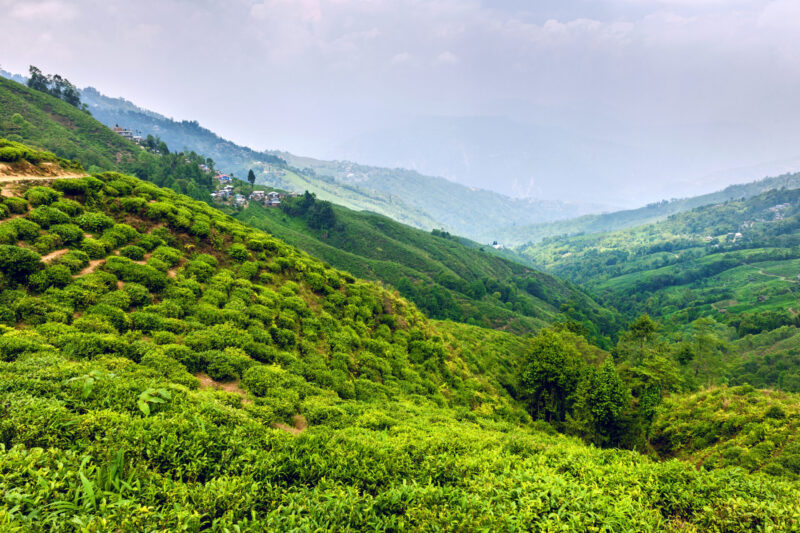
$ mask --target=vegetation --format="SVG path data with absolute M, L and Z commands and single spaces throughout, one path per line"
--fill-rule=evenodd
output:
M 295 199 L 285 199 L 281 211 L 252 204 L 235 217 L 253 226 L 266 230 L 297 247 L 359 277 L 381 281 L 396 288 L 429 316 L 522 333 L 536 330 L 557 320 L 573 320 L 581 323 L 589 336 L 601 345 L 610 346 L 610 337 L 619 326 L 614 313 L 600 308 L 583 292 L 536 270 L 501 258 L 481 249 L 476 243 L 443 235 L 440 230 L 430 233 L 408 227 L 373 213 L 357 212 L 319 200 L 309 193 Z
M 759 180 L 744 184 L 731 185 L 720 191 L 688 198 L 666 200 L 649 204 L 641 208 L 608 213 L 587 215 L 576 218 L 523 226 L 508 227 L 497 232 L 495 237 L 513 246 L 535 243 L 543 239 L 617 231 L 663 220 L 670 216 L 708 205 L 713 205 L 733 200 L 746 199 L 774 189 L 786 188 L 790 189 L 800 187 L 800 173 L 793 173 Z
M 590 447 L 529 416 L 564 420 L 560 427 L 604 446 L 627 445 L 612 427 L 647 413 L 642 374 L 657 361 L 662 345 L 654 325 L 637 320 L 614 350 L 620 363 L 573 331 L 581 326 L 568 321 L 531 339 L 457 323 L 430 321 L 400 295 L 330 267 L 270 235 L 242 224 L 205 204 L 129 176 L 108 172 L 82 178 L 15 185 L 10 203 L 21 216 L 0 223 L 0 234 L 14 235 L 0 249 L 0 384 L 0 524 L 7 531 L 128 530 L 464 530 L 586 530 L 607 528 L 641 531 L 795 529 L 800 521 L 795 503 L 800 493 L 785 471 L 746 473 L 740 469 L 699 470 L 681 461 L 660 462 L 631 451 Z M 547 345 L 575 363 L 577 379 L 558 380 L 559 362 L 549 366 Z M 557 391 L 562 397 L 554 404 L 535 391 Z M 419 232 L 427 239 L 463 247 L 452 240 Z
M 144 149 L 133 142 L 118 135 L 90 116 L 46 91 L 33 90 L 20 84 L 0 77 L 0 136 L 14 142 L 23 142 L 29 146 L 49 151 L 61 158 L 75 161 L 91 172 L 107 170 L 117 170 L 129 173 L 197 199 L 207 200 L 212 189 L 213 162 L 192 152 L 170 153 L 156 149 Z M 200 163 L 211 167 L 205 172 L 199 168 Z M 160 139 L 153 138 L 156 147 L 160 146 Z
M 49 94 L 64 101 L 69 104 L 84 111 L 88 111 L 85 105 L 81 104 L 79 91 L 71 82 L 57 74 L 53 75 L 45 75 L 36 67 L 31 65 L 29 69 L 30 76 L 27 84 L 29 88 Z

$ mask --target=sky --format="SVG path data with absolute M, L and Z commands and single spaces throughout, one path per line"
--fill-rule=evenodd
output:
M 196 120 L 224 137 L 257 149 L 281 149 L 304 155 L 412 168 L 474 186 L 510 194 L 626 206 L 715 190 L 727 184 L 800 168 L 800 82 L 800 3 L 796 0 L 431 0 L 140 0 L 0 0 L 4 19 L 0 36 L 0 68 L 25 74 L 29 64 L 66 77 L 79 86 L 93 86 L 109 96 L 122 96 L 141 106 L 178 119 Z

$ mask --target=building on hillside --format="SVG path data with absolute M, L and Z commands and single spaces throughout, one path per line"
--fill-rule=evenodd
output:
M 259 190 L 257 191 L 253 191 L 250 195 L 249 199 L 252 201 L 263 201 L 265 197 L 265 191 Z
M 240 194 L 236 194 L 234 200 L 234 204 L 237 206 L 244 206 L 247 202 L 246 198 L 242 195 Z
M 126 129 L 122 127 L 115 123 L 115 127 L 111 129 L 115 133 L 121 136 L 130 140 L 133 140 L 134 138 L 133 132 L 129 129 Z
M 275 191 L 270 191 L 272 192 L 267 193 L 266 201 L 265 202 L 265 206 L 270 207 L 279 207 L 281 204 L 281 199 L 283 195 Z

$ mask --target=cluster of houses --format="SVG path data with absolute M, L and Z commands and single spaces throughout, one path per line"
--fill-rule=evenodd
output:
M 234 193 L 234 189 L 232 185 L 226 185 L 211 194 L 212 199 L 216 201 L 230 201 L 235 207 L 244 207 L 250 202 L 255 202 L 263 205 L 266 207 L 279 207 L 281 204 L 281 200 L 287 195 L 274 191 L 267 192 L 262 190 L 253 191 L 248 197 L 238 193 Z

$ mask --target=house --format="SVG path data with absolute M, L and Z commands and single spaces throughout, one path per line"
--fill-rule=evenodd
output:
M 247 202 L 246 198 L 242 195 L 240 194 L 236 194 L 234 200 L 234 204 L 237 206 L 244 206 Z
M 252 201 L 263 201 L 265 197 L 265 191 L 258 190 L 260 191 L 253 191 L 250 196 L 249 199 Z
M 231 177 L 229 175 L 223 174 L 219 174 L 218 173 L 217 178 L 222 184 L 222 182 L 226 182 L 228 183 L 232 181 Z
M 112 128 L 112 131 L 121 136 L 128 139 L 133 140 L 133 133 L 131 130 L 123 128 L 116 124 L 114 128 Z
M 279 207 L 281 204 L 281 199 L 283 195 L 275 191 L 270 191 L 272 192 L 267 193 L 267 197 L 265 202 L 265 206 L 270 207 Z

